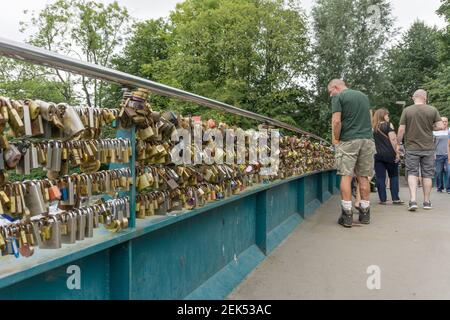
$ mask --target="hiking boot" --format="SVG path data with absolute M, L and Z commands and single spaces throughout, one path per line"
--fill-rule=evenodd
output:
M 370 207 L 364 209 L 360 207 L 358 211 L 359 211 L 359 220 L 361 224 L 370 224 Z
M 432 208 L 432 206 L 431 201 L 427 201 L 429 202 L 423 202 L 423 209 L 427 210 L 431 210 Z
M 409 203 L 408 210 L 411 211 L 416 211 L 418 209 L 417 202 L 414 201 L 410 201 Z
M 353 219 L 353 214 L 352 210 L 346 210 L 343 208 L 341 208 L 342 211 L 341 216 L 338 220 L 338 223 L 343 226 L 347 228 L 348 228 L 352 227 Z

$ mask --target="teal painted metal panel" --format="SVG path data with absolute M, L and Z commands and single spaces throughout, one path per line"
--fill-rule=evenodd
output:
M 267 231 L 268 233 L 267 226 L 267 191 L 265 190 L 257 194 L 256 202 L 255 235 L 255 240 L 256 244 L 262 252 L 263 254 L 267 254 Z
M 328 190 L 328 172 L 322 172 L 316 175 L 316 176 L 318 180 L 317 194 L 317 198 L 320 202 L 324 203 L 331 195 Z
M 305 218 L 306 218 L 312 215 L 315 211 L 316 210 L 320 207 L 322 203 L 317 199 L 314 199 L 314 200 L 308 203 L 305 207 Z
M 314 175 L 308 176 L 304 178 L 305 182 L 304 181 L 305 187 L 305 201 L 305 218 L 312 214 L 315 210 L 321 206 L 321 202 L 318 197 L 319 191 L 322 187 L 318 180 L 322 179 L 320 173 Z
M 279 245 L 283 242 L 283 240 L 304 220 L 301 216 L 297 214 L 293 214 L 278 226 L 268 233 L 267 238 L 267 253 L 269 253 L 275 249 Z
M 111 285 L 110 299 L 115 300 L 127 300 L 131 298 L 132 282 L 132 262 L 133 264 L 132 255 L 133 252 L 131 247 L 133 243 L 130 241 L 128 241 L 110 249 L 111 254 L 110 255 L 110 287 Z
M 0 290 L 0 300 L 26 300 L 30 299 L 49 300 L 66 300 L 89 299 L 109 299 L 109 280 L 110 276 L 109 271 L 109 251 L 105 250 L 95 254 L 46 272 Z M 70 284 L 77 284 L 68 278 L 74 275 L 72 272 L 68 273 L 68 266 L 75 266 L 79 267 L 80 275 L 80 289 L 69 289 L 67 285 L 68 279 Z
M 340 176 L 336 174 L 336 187 L 339 191 L 340 189 L 341 176 Z
M 317 200 L 317 195 L 319 186 L 318 185 L 318 174 L 312 176 L 308 176 L 304 178 L 305 182 L 305 203 L 307 204 L 315 200 Z
M 319 182 L 318 199 L 323 203 L 327 201 L 332 195 L 332 194 L 329 189 L 329 172 L 322 172 L 321 174 L 320 172 Z
M 306 186 L 305 183 L 306 179 L 302 178 L 297 181 L 297 211 L 303 219 L 305 218 L 306 206 L 306 197 L 305 190 Z
M 328 191 L 332 194 L 333 194 L 337 193 L 338 189 L 336 187 L 336 172 L 334 171 L 330 171 L 329 173 L 328 171 L 329 182 Z
M 234 289 L 258 264 L 264 260 L 265 256 L 259 249 L 257 246 L 251 246 L 240 255 L 237 259 L 230 262 L 221 270 L 209 279 L 185 298 L 186 300 L 222 299 L 226 298 Z
M 156 231 L 146 236 L 133 240 L 133 282 L 132 299 L 182 299 L 201 285 L 247 249 L 255 243 L 255 207 L 256 196 L 252 196 L 231 204 L 210 211 L 201 216 L 196 216 L 191 219 Z
M 222 299 L 272 250 L 302 221 L 302 214 L 309 215 L 321 205 L 319 199 L 326 197 L 325 193 L 338 184 L 334 170 L 320 174 L 316 173 L 301 177 L 295 177 L 250 189 L 242 194 L 220 201 L 211 203 L 203 207 L 177 216 L 161 217 L 150 222 L 141 220 L 137 227 L 116 235 L 105 235 L 105 241 L 84 247 L 80 241 L 82 249 L 36 266 L 27 279 L 25 270 L 18 277 L 14 274 L 0 279 L 0 299 L 182 299 Z M 68 278 L 67 265 L 79 265 L 81 272 L 81 290 L 68 290 L 66 283 Z
M 268 190 L 267 191 L 267 205 L 266 203 L 267 211 L 267 232 L 271 231 L 285 221 L 293 214 L 297 214 L 298 208 L 298 203 L 297 192 L 298 184 L 295 180 L 291 182 L 287 183 Z

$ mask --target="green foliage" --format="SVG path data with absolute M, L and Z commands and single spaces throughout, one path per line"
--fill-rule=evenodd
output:
M 393 22 L 390 3 L 385 0 L 318 0 L 312 12 L 313 24 L 313 29 L 315 37 L 314 52 L 315 61 L 314 78 L 316 90 L 313 105 L 309 108 L 315 116 L 315 123 L 313 123 L 313 131 L 320 135 L 330 136 L 331 131 L 330 126 L 331 113 L 330 100 L 327 89 L 327 85 L 332 78 L 343 78 L 351 88 L 363 90 L 373 101 L 381 81 L 380 76 L 380 69 L 382 53 L 392 32 Z M 379 11 L 373 11 L 374 7 Z
M 109 4 L 91 0 L 55 0 L 39 12 L 31 12 L 26 22 L 21 23 L 22 30 L 31 34 L 29 43 L 54 51 L 105 66 L 113 66 L 119 70 L 208 97 L 289 123 L 330 139 L 330 102 L 326 86 L 332 78 L 344 78 L 351 87 L 368 93 L 374 107 L 388 107 L 395 123 L 401 110 L 395 101 L 409 101 L 412 92 L 421 86 L 430 92 L 430 101 L 444 113 L 449 113 L 450 65 L 450 23 L 442 31 L 429 27 L 417 20 L 395 45 L 387 46 L 394 33 L 392 12 L 389 0 L 316 0 L 312 13 L 312 29 L 308 30 L 307 20 L 303 11 L 291 0 L 185 0 L 166 18 L 134 23 L 127 10 L 115 1 Z M 121 87 L 55 70 L 0 58 L 0 94 L 17 98 L 37 98 L 57 102 L 79 103 L 109 108 L 116 107 L 121 99 Z M 199 115 L 247 128 L 256 126 L 257 122 L 215 110 L 153 94 L 149 100 L 155 110 L 173 110 L 188 116 Z M 438 13 L 450 22 L 450 0 L 442 0 Z M 113 137 L 114 131 L 104 132 L 105 137 Z
M 63 101 L 74 102 L 71 96 L 68 101 L 65 96 L 66 88 L 62 83 L 51 78 L 49 72 L 44 68 L 35 66 L 28 63 L 15 61 L 9 58 L 0 57 L 0 95 L 9 97 L 15 99 L 37 98 L 49 101 L 59 102 Z
M 46 171 L 40 168 L 36 169 L 31 170 L 31 174 L 29 175 L 24 175 L 18 174 L 13 170 L 9 171 L 8 173 L 9 177 L 9 181 L 21 181 L 27 179 L 27 180 L 31 180 L 38 179 L 38 180 L 47 178 L 46 177 Z
M 450 0 L 443 0 L 441 6 L 437 12 L 447 20 L 447 27 L 441 31 L 440 36 L 439 57 L 440 65 L 435 77 L 429 77 L 429 81 L 426 83 L 426 87 L 429 91 L 430 102 L 438 108 L 442 116 L 450 116 Z
M 448 63 L 450 63 L 450 0 L 441 0 L 441 4 L 442 3 L 440 7 L 437 11 L 437 13 L 441 16 L 447 21 L 447 25 L 445 29 L 441 31 L 441 44 L 440 57 L 441 61 Z
M 441 116 L 450 116 L 450 65 L 442 68 L 442 70 L 438 72 L 436 78 L 427 83 L 426 86 L 429 92 L 430 103 L 436 107 L 437 107 L 441 114 Z
M 128 31 L 131 20 L 126 9 L 118 5 L 117 0 L 107 5 L 91 0 L 59 0 L 47 5 L 41 12 L 31 12 L 30 17 L 26 22 L 21 22 L 22 31 L 34 31 L 28 41 L 32 44 L 50 50 L 104 66 L 109 66 L 114 52 L 123 43 L 123 37 Z M 78 94 L 72 89 L 76 86 L 80 86 L 84 95 L 83 99 L 87 105 L 102 107 L 107 92 L 110 88 L 102 81 L 87 78 L 83 76 L 75 76 L 58 70 L 50 69 L 47 76 L 53 81 L 58 80 L 64 89 L 64 100 L 68 101 Z
M 299 84 L 299 79 L 308 75 L 310 55 L 308 48 L 309 44 L 305 17 L 302 11 L 291 3 L 285 5 L 282 1 L 256 0 L 188 0 L 179 4 L 167 22 L 160 19 L 147 21 L 136 25 L 132 36 L 125 48 L 123 56 L 115 60 L 118 68 L 173 86 L 253 111 L 275 117 L 281 115 L 287 116 L 298 108 L 301 98 L 307 94 Z M 192 104 L 160 98 L 153 98 L 152 102 L 155 108 L 168 108 L 180 111 L 187 115 L 201 114 L 205 117 L 212 117 L 245 126 L 248 121 Z
M 121 56 L 117 56 L 112 59 L 113 64 L 119 67 L 122 71 L 133 74 L 137 76 L 145 76 L 151 79 L 154 78 L 152 67 L 159 61 L 168 59 L 169 55 L 168 51 L 170 38 L 169 25 L 162 19 L 158 19 L 156 20 L 149 20 L 137 23 L 133 27 L 133 33 L 126 45 Z
M 384 83 L 379 89 L 379 95 L 378 100 L 379 106 L 388 107 L 395 123 L 401 113 L 401 108 L 394 103 L 397 101 L 405 101 L 407 105 L 412 103 L 411 97 L 414 91 L 425 86 L 427 79 L 434 78 L 439 66 L 438 54 L 439 40 L 439 34 L 437 29 L 426 26 L 424 22 L 416 21 L 406 32 L 398 44 L 387 51 L 383 63 L 382 74 L 384 78 Z

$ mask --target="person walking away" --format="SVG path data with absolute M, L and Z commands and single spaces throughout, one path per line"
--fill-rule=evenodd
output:
M 408 176 L 408 182 L 410 197 L 408 211 L 414 211 L 418 209 L 416 198 L 417 186 L 420 168 L 422 178 L 423 198 L 423 208 L 427 210 L 432 209 L 432 204 L 430 199 L 430 195 L 432 188 L 432 179 L 435 173 L 435 168 L 434 164 L 435 156 L 435 148 L 433 138 L 433 130 L 443 130 L 444 126 L 438 111 L 434 107 L 427 105 L 427 91 L 420 89 L 414 93 L 413 97 L 414 105 L 409 106 L 404 109 L 401 116 L 397 140 L 399 145 L 405 136 L 405 155 L 406 169 Z
M 390 189 L 390 181 L 389 176 L 386 176 L 386 189 Z M 395 133 L 395 128 L 393 124 L 391 123 L 393 122 L 389 122 L 390 118 L 389 120 L 389 112 L 387 115 L 388 120 L 387 120 L 389 123 L 392 130 L 394 130 Z
M 390 191 L 393 204 L 403 204 L 404 202 L 400 200 L 399 195 L 398 165 L 400 158 L 400 149 L 397 145 L 397 137 L 389 121 L 389 112 L 383 108 L 375 111 L 372 121 L 373 134 L 376 148 L 375 161 L 376 184 L 379 197 L 381 204 L 385 205 L 387 200 L 386 183 L 386 170 L 390 180 Z
M 437 131 L 433 131 L 435 146 L 436 157 L 435 161 L 436 183 L 436 187 L 438 192 L 443 192 L 444 188 L 446 188 L 447 193 L 450 193 L 450 177 L 448 169 L 449 165 L 448 164 L 449 135 L 448 126 L 448 118 L 442 117 L 441 119 L 444 126 L 444 130 Z M 447 173 L 447 178 L 444 184 L 444 181 L 445 173 Z
M 343 80 L 335 79 L 328 84 L 328 91 L 332 100 L 332 130 L 333 144 L 335 147 L 336 164 L 338 173 L 341 177 L 341 215 L 337 222 L 344 227 L 351 227 L 353 222 L 351 182 L 355 173 L 361 193 L 361 200 L 359 206 L 359 221 L 363 224 L 370 224 L 370 187 L 368 177 L 372 175 L 374 166 L 374 161 L 375 145 L 373 139 L 371 124 L 370 103 L 368 96 L 359 91 L 348 88 Z

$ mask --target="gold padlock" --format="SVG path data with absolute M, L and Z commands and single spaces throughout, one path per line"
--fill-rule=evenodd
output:
M 3 191 L 0 191 L 0 201 L 4 204 L 9 204 L 10 200 L 8 196 L 5 191 L 1 190 Z
M 9 149 L 10 147 L 9 141 L 8 140 L 6 136 L 2 134 L 0 134 L 0 148 L 6 150 L 4 149 Z
M 150 126 L 149 126 L 144 129 L 139 129 L 139 135 L 140 139 L 145 140 L 146 140 L 154 136 L 154 131 L 152 127 Z
M 31 120 L 35 120 L 40 114 L 40 108 L 37 102 L 36 102 L 32 100 L 28 99 L 23 102 L 29 107 L 30 115 Z
M 6 104 L 3 104 L 0 110 L 3 118 L 4 118 L 4 121 L 9 122 L 9 117 L 8 108 Z
M 116 118 L 112 112 L 108 110 L 104 109 L 102 110 L 103 120 L 104 120 L 106 124 L 111 124 Z
M 23 122 L 19 115 L 17 110 L 11 107 L 8 108 L 9 118 L 9 123 L 13 131 L 15 136 L 18 137 L 23 135 L 25 131 L 24 123 Z
M 148 180 L 148 176 L 145 174 L 141 174 L 138 178 L 138 190 L 141 191 L 149 187 L 150 187 L 150 182 Z
M 40 233 L 43 241 L 52 239 L 51 238 L 51 226 L 49 225 L 45 225 L 41 227 Z

